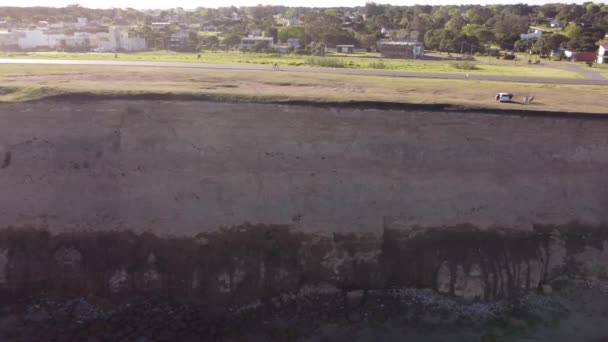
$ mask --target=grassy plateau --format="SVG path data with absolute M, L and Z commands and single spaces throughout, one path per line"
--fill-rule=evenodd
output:
M 13 102 L 34 100 L 62 94 L 126 95 L 130 94 L 202 96 L 233 101 L 288 101 L 333 102 L 354 103 L 362 101 L 413 104 L 448 104 L 465 107 L 600 113 L 606 113 L 605 104 L 596 99 L 604 97 L 608 91 L 607 86 L 556 85 L 525 83 L 510 83 L 489 81 L 424 79 L 377 76 L 343 75 L 278 71 L 258 71 L 132 67 L 0 64 L 0 102 Z M 502 90 L 515 94 L 515 103 L 508 104 L 495 102 L 494 95 Z M 535 103 L 526 105 L 521 103 L 525 96 L 535 96 Z

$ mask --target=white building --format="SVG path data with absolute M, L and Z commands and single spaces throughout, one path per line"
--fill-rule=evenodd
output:
M 272 37 L 248 36 L 250 37 L 245 37 L 241 38 L 241 42 L 240 47 L 242 49 L 252 49 L 260 45 L 270 48 L 274 46 L 274 41 Z
M 96 44 L 91 44 L 96 46 L 99 48 L 108 51 L 141 51 L 146 49 L 147 47 L 145 39 L 137 37 L 129 37 L 128 29 L 121 27 L 110 27 L 108 34 L 104 32 L 96 34 Z
M 0 50 L 17 48 L 18 46 L 18 38 L 19 36 L 17 32 L 1 31 L 0 32 Z
M 32 30 L 22 31 L 18 39 L 18 45 L 20 49 L 26 50 L 44 48 L 54 48 L 58 46 L 57 39 L 65 37 L 62 35 L 58 35 L 48 34 L 48 31 L 44 29 L 38 29 Z
M 77 18 L 77 26 L 79 27 L 83 27 L 88 25 L 88 19 L 85 17 L 81 17 Z
M 599 64 L 608 63 L 608 36 L 607 34 L 607 39 L 601 42 L 600 41 L 600 45 L 597 58 L 597 63 Z

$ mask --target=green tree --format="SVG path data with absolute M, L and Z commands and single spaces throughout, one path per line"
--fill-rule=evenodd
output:
M 230 34 L 224 38 L 222 42 L 225 46 L 229 48 L 233 48 L 239 45 L 240 45 L 241 40 L 242 36 L 240 35 L 234 34 Z
M 305 32 L 304 27 L 300 26 L 287 26 L 289 27 L 284 27 L 279 29 L 278 34 L 278 39 L 283 42 L 285 42 L 289 39 L 291 38 L 295 38 L 300 39 L 300 40 L 303 44 L 305 40 Z
M 454 33 L 459 33 L 462 29 L 466 22 L 461 16 L 456 16 L 448 21 L 445 25 L 445 29 L 453 32 Z
M 583 32 L 583 28 L 579 26 L 575 23 L 574 22 L 570 22 L 564 29 L 564 33 L 568 38 L 572 40 L 576 40 L 581 36 Z

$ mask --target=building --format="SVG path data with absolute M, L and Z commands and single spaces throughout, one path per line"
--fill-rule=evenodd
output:
M 0 31 L 0 50 L 11 50 L 16 49 L 19 47 L 18 42 L 18 35 L 16 32 L 6 31 Z
M 300 40 L 301 39 L 295 38 L 291 38 L 287 39 L 287 45 L 291 48 L 296 49 L 300 49 L 302 46 Z
M 542 30 L 535 29 L 534 32 L 529 33 L 520 35 L 520 40 L 524 41 L 531 40 L 536 40 L 540 38 L 542 36 L 543 32 Z
M 81 51 L 85 52 L 89 51 L 95 45 L 97 41 L 92 34 L 85 32 L 77 32 L 72 36 L 68 36 L 64 35 L 56 37 L 56 44 L 55 48 L 67 49 L 74 51 Z
M 382 56 L 386 58 L 420 58 L 424 56 L 424 48 L 422 43 L 413 41 L 402 41 L 386 40 L 382 40 L 377 42 L 377 47 Z
M 291 18 L 286 18 L 286 26 L 297 26 L 301 25 L 301 21 L 296 17 L 289 17 Z
M 606 43 L 601 43 L 598 51 L 597 58 L 597 63 L 600 64 L 608 63 L 608 42 L 604 42 Z
M 191 44 L 190 35 L 188 31 L 178 31 L 180 32 L 175 33 L 170 36 L 170 49 L 176 51 L 186 51 L 190 50 L 191 46 Z
M 336 51 L 339 53 L 354 53 L 355 47 L 354 45 L 336 45 Z
M 257 29 L 249 29 L 249 35 L 252 36 L 261 36 L 262 32 L 262 31 L 263 30 L 255 28 Z
M 606 36 L 604 40 L 599 42 L 599 47 L 597 57 L 597 63 L 600 64 L 608 63 L 608 34 L 606 34 Z
M 246 50 L 257 48 L 255 47 L 272 48 L 274 45 L 274 41 L 272 37 L 250 36 L 241 38 L 241 43 L 239 47 L 241 49 L 248 49 Z
M 578 62 L 595 62 L 597 59 L 598 54 L 595 52 L 575 52 L 573 55 L 572 60 Z
M 168 21 L 166 22 L 155 22 L 151 23 L 151 27 L 154 29 L 159 29 L 171 26 L 172 24 L 172 23 Z
M 552 20 L 549 25 L 550 25 L 551 28 L 563 28 L 565 23 L 559 20 Z
M 88 25 L 88 19 L 85 17 L 80 17 L 76 19 L 78 20 L 77 21 L 76 26 L 79 27 L 84 27 Z
M 60 38 L 64 36 L 56 37 L 59 35 L 54 35 L 48 34 L 48 31 L 43 29 L 38 29 L 34 30 L 29 30 L 20 32 L 18 39 L 18 44 L 19 48 L 25 50 L 29 50 L 47 48 L 57 48 L 57 43 L 56 38 Z
M 274 45 L 274 48 L 276 48 L 280 54 L 286 54 L 291 51 L 296 50 L 301 48 L 301 44 L 299 39 L 295 38 L 289 38 L 286 43 L 283 43 L 279 42 L 279 43 Z
M 146 41 L 144 38 L 134 37 L 129 37 L 128 29 L 123 27 L 110 27 L 108 32 L 96 33 L 96 44 L 91 44 L 105 51 L 141 51 L 147 49 Z

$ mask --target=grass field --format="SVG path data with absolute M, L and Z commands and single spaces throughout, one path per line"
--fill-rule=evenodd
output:
M 4 65 L 0 65 L 0 101 L 9 102 L 31 100 L 59 94 L 74 93 L 109 94 L 166 94 L 208 96 L 231 100 L 278 101 L 299 100 L 319 102 L 346 102 L 369 101 L 416 104 L 450 104 L 467 107 L 567 111 L 583 111 L 593 113 L 605 113 L 605 105 L 596 99 L 606 95 L 606 86 L 585 86 L 507 83 L 484 81 L 421 79 L 372 76 L 337 75 L 321 73 L 310 73 L 251 71 L 199 70 L 165 68 L 161 69 L 138 67 L 82 66 Z M 499 104 L 494 99 L 494 93 L 501 91 L 513 92 L 518 102 L 525 96 L 535 96 L 536 100 L 533 105 L 514 104 Z
M 608 78 L 608 64 L 604 63 L 605 64 L 599 64 L 594 66 L 595 69 L 594 70 L 599 72 L 605 75 L 603 76 Z
M 59 52 L 37 53 L 13 53 L 0 55 L 0 58 L 69 59 L 98 60 L 154 61 L 204 63 L 236 63 L 265 64 L 270 65 L 276 63 L 289 66 L 326 66 L 363 69 L 377 69 L 396 70 L 417 72 L 452 73 L 462 73 L 466 72 L 454 67 L 455 62 L 451 61 L 405 60 L 347 56 L 337 57 L 318 57 L 312 58 L 308 56 L 233 52 L 206 52 L 201 54 L 201 58 L 192 53 L 179 53 L 166 51 L 149 52 L 126 54 L 118 54 L 116 59 L 114 53 L 65 53 Z M 562 78 L 582 78 L 583 76 L 575 72 L 552 67 L 525 64 L 515 65 L 482 60 L 476 63 L 475 69 L 465 71 L 470 74 Z M 326 61 L 329 63 L 318 63 L 318 61 Z

